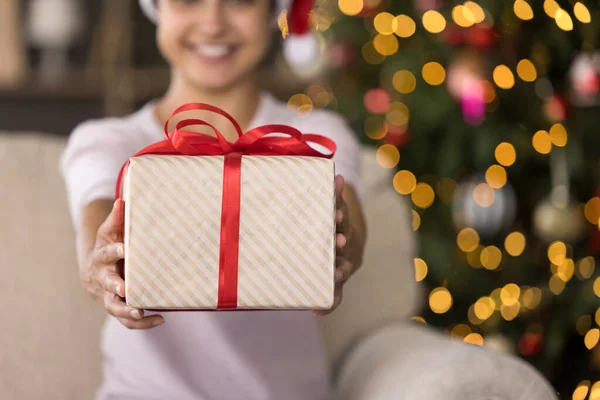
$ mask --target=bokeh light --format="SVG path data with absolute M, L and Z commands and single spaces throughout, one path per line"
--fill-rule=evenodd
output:
M 423 317 L 419 316 L 415 316 L 411 317 L 411 320 L 415 321 L 419 323 L 424 324 L 426 325 L 426 321 Z
M 559 278 L 565 282 L 568 282 L 572 277 L 574 273 L 575 269 L 575 265 L 572 259 L 568 258 L 566 258 L 564 262 L 559 265 L 558 265 L 556 274 Z
M 588 256 L 578 261 L 576 270 L 577 276 L 581 279 L 588 279 L 594 274 L 595 268 L 595 260 L 592 256 Z
M 542 292 L 540 288 L 532 287 L 534 288 L 529 288 L 524 291 L 522 299 L 524 305 L 529 309 L 534 309 L 540 304 L 542 297 Z
M 394 189 L 399 193 L 405 195 L 411 194 L 415 190 L 417 182 L 415 175 L 411 172 L 407 170 L 401 170 L 394 175 L 393 182 Z
M 304 94 L 293 94 L 289 99 L 287 105 L 288 109 L 293 110 L 299 113 L 310 113 L 313 108 L 313 104 L 312 100 L 308 95 Z
M 373 19 L 374 26 L 377 32 L 384 35 L 391 35 L 397 30 L 398 26 L 398 22 L 396 18 L 392 14 L 385 12 L 381 12 L 375 16 L 374 21 Z
M 450 293 L 445 287 L 439 287 L 434 289 L 430 292 L 429 299 L 429 305 L 432 311 L 438 314 L 442 314 L 448 311 L 451 307 L 453 303 L 453 299 Z
M 375 140 L 379 140 L 385 137 L 387 133 L 387 124 L 384 118 L 377 116 L 372 116 L 365 119 L 364 127 L 365 129 L 365 134 L 371 139 Z
M 420 208 L 425 209 L 429 207 L 433 204 L 435 196 L 434 192 L 432 188 L 429 184 L 425 183 L 420 183 L 416 185 L 416 186 L 411 195 L 412 200 L 415 205 Z
M 410 93 L 414 91 L 416 87 L 416 79 L 413 73 L 407 70 L 400 70 L 394 74 L 392 82 L 395 89 L 400 93 L 406 94 Z
M 497 65 L 493 72 L 493 79 L 497 86 L 503 89 L 511 89 L 515 83 L 514 76 L 511 70 L 505 65 Z
M 555 18 L 555 16 L 560 7 L 556 1 L 554 0 L 544 0 L 543 8 L 547 15 L 552 18 Z
M 503 304 L 502 305 L 500 311 L 501 314 L 503 318 L 507 321 L 511 321 L 515 319 L 518 315 L 520 310 L 520 306 L 517 302 L 516 304 L 510 306 Z
M 482 266 L 486 269 L 493 270 L 497 269 L 501 262 L 502 258 L 502 253 L 500 249 L 494 246 L 486 246 L 481 252 L 480 258 Z
M 494 203 L 495 199 L 495 191 L 491 186 L 486 183 L 479 183 L 473 191 L 473 198 L 476 204 L 483 208 L 490 207 Z
M 596 381 L 592 386 L 590 390 L 589 399 L 590 400 L 600 400 L 600 381 Z
M 474 229 L 470 228 L 464 228 L 458 233 L 457 238 L 457 245 L 462 251 L 467 253 L 473 251 L 479 246 L 480 240 L 478 233 Z
M 474 305 L 474 310 L 475 314 L 479 319 L 484 321 L 488 319 L 492 315 L 495 310 L 495 304 L 493 300 L 489 297 L 485 296 L 478 299 Z
M 463 5 L 458 5 L 452 8 L 452 18 L 457 25 L 464 28 L 472 26 L 475 22 L 475 17 L 472 11 L 468 8 Z
M 598 225 L 600 217 L 600 197 L 592 197 L 586 204 L 584 208 L 584 213 L 586 218 L 590 223 L 594 225 Z
M 533 9 L 531 7 L 526 1 L 522 0 L 516 0 L 514 3 L 513 8 L 515 15 L 519 18 L 523 20 L 529 20 L 533 19 L 534 15 Z
M 558 123 L 552 126 L 549 131 L 549 136 L 552 142 L 555 146 L 562 147 L 566 146 L 567 142 L 567 132 L 565 127 L 562 124 Z
M 416 25 L 413 19 L 406 15 L 398 15 L 396 18 L 396 22 L 397 28 L 395 31 L 396 35 L 402 38 L 407 38 L 411 36 L 415 33 L 416 29 Z
M 509 283 L 502 288 L 500 294 L 501 299 L 502 303 L 508 306 L 513 306 L 519 302 L 520 292 L 520 287 L 513 283 Z
M 588 332 L 591 327 L 592 321 L 590 315 L 583 315 L 577 319 L 576 324 L 576 329 L 579 335 L 583 336 Z
M 421 222 L 421 218 L 419 214 L 415 209 L 411 210 L 412 216 L 412 225 L 413 231 L 417 231 L 419 229 Z
M 600 331 L 598 328 L 594 328 L 589 330 L 586 334 L 584 338 L 584 343 L 587 348 L 591 350 L 591 349 L 597 345 L 599 340 L 600 340 Z
M 596 278 L 593 284 L 593 288 L 594 294 L 598 297 L 600 297 L 600 277 Z
M 464 5 L 472 14 L 474 18 L 474 23 L 480 23 L 484 21 L 485 19 L 485 13 L 481 6 L 475 2 L 473 1 L 465 1 Z
M 451 329 L 450 334 L 453 336 L 460 338 L 461 340 L 465 337 L 472 332 L 470 326 L 465 324 L 457 324 Z
M 556 241 L 551 243 L 547 251 L 548 259 L 555 265 L 559 265 L 565 262 L 567 249 L 565 243 L 560 241 Z
M 577 19 L 578 20 L 583 23 L 590 23 L 591 21 L 591 17 L 590 13 L 588 9 L 583 3 L 579 2 L 577 2 L 574 6 L 574 14 Z
M 559 28 L 565 31 L 569 31 L 573 30 L 573 22 L 571 17 L 566 11 L 562 9 L 558 9 L 556 12 L 555 17 L 555 21 Z
M 373 46 L 377 52 L 384 56 L 389 56 L 395 54 L 398 50 L 399 46 L 398 39 L 393 35 L 389 35 L 377 34 L 373 40 Z
M 536 69 L 534 65 L 530 60 L 526 59 L 522 59 L 517 65 L 517 73 L 520 78 L 526 82 L 531 82 L 535 81 L 537 77 L 537 73 Z
M 572 400 L 585 400 L 588 394 L 589 390 L 590 381 L 585 380 L 579 383 L 574 391 L 572 396 Z
M 426 30 L 431 33 L 439 33 L 443 31 L 446 26 L 446 21 L 442 14 L 434 10 L 430 10 L 425 12 L 422 18 L 423 25 Z
M 487 170 L 485 176 L 486 180 L 490 187 L 496 189 L 500 189 L 506 184 L 507 180 L 507 175 L 506 171 L 502 166 L 498 165 L 491 165 Z
M 525 248 L 526 244 L 526 239 L 524 235 L 520 232 L 511 232 L 506 238 L 504 244 L 506 252 L 510 255 L 514 257 L 520 256 L 523 252 Z
M 429 84 L 433 86 L 441 85 L 445 81 L 446 73 L 444 67 L 440 64 L 436 62 L 429 62 L 423 66 L 422 73 L 423 79 Z
M 338 0 L 338 6 L 341 12 L 347 15 L 352 16 L 359 14 L 362 10 L 364 6 L 363 0 Z
M 361 52 L 364 59 L 367 63 L 375 65 L 380 64 L 385 60 L 385 57 L 376 50 L 372 41 L 368 41 L 362 48 Z
M 415 268 L 415 278 L 416 282 L 420 282 L 421 281 L 427 276 L 428 268 L 428 267 L 426 263 L 423 259 L 419 258 L 415 258 L 414 262 Z
M 473 325 L 479 325 L 484 322 L 475 315 L 474 310 L 474 304 L 472 304 L 469 308 L 467 313 L 469 322 Z
M 371 89 L 365 94 L 364 99 L 364 105 L 367 110 L 368 111 L 373 114 L 384 114 L 389 110 L 391 98 L 389 94 L 383 89 Z
M 394 102 L 390 104 L 389 109 L 386 114 L 386 117 L 389 123 L 396 126 L 403 126 L 407 124 L 410 118 L 410 112 L 408 108 L 404 103 L 400 102 Z
M 538 130 L 534 135 L 532 139 L 532 143 L 534 148 L 537 152 L 543 154 L 547 154 L 551 152 L 552 146 L 552 142 L 548 132 L 542 130 Z
M 498 145 L 495 150 L 495 157 L 498 163 L 506 167 L 510 166 L 514 164 L 516 160 L 516 153 L 515 149 L 513 145 L 507 142 L 503 142 Z
M 553 275 L 552 275 L 549 281 L 549 288 L 552 293 L 556 295 L 559 295 L 564 290 L 566 283 L 555 274 Z
M 484 342 L 484 338 L 478 333 L 470 333 L 464 338 L 464 342 L 470 344 L 479 346 L 483 346 Z
M 388 144 L 384 144 L 379 147 L 376 154 L 376 159 L 380 166 L 384 168 L 393 168 L 397 165 L 400 160 L 400 155 L 399 151 L 396 146 Z

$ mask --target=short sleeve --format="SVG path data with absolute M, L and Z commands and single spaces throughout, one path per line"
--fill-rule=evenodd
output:
M 131 154 L 120 131 L 105 121 L 90 121 L 80 125 L 73 131 L 68 140 L 60 159 L 60 171 L 65 183 L 69 205 L 69 209 L 73 225 L 76 231 L 80 229 L 82 211 L 86 205 L 95 200 L 102 199 L 114 199 L 114 192 L 118 173 L 121 167 L 128 159 Z

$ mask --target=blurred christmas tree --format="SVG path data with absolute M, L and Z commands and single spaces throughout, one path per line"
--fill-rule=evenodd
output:
M 447 330 L 455 339 L 496 347 L 520 355 L 542 371 L 566 399 L 584 392 L 600 396 L 600 360 L 600 271 L 594 267 L 600 251 L 598 224 L 600 213 L 600 53 L 596 53 L 600 31 L 600 4 L 592 1 L 516 0 L 445 1 L 441 0 L 342 0 L 318 2 L 314 20 L 318 30 L 329 36 L 328 60 L 338 67 L 328 81 L 329 88 L 313 85 L 306 94 L 344 112 L 364 141 L 378 145 L 377 160 L 385 167 L 398 169 L 391 184 L 402 195 L 410 196 L 413 206 L 413 226 L 420 238 L 419 258 L 415 262 L 417 280 L 424 280 L 431 291 L 422 317 L 427 323 Z

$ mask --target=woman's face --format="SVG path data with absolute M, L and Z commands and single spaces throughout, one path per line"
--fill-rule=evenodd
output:
M 203 89 L 214 90 L 223 89 L 253 74 L 270 46 L 272 27 L 272 0 L 159 0 L 157 40 L 160 51 L 172 67 L 187 83 Z

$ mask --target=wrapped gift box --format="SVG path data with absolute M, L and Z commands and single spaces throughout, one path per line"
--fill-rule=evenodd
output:
M 239 185 L 239 199 L 224 190 L 226 156 L 150 155 L 131 158 L 123 181 L 126 302 L 133 307 L 143 309 L 327 309 L 333 304 L 335 257 L 335 222 L 334 163 L 331 159 L 305 156 L 240 156 Z M 239 235 L 236 241 L 224 234 L 223 223 L 232 225 L 235 215 L 238 201 Z M 230 214 L 223 216 L 224 207 Z M 230 226 L 229 232 L 238 228 Z

